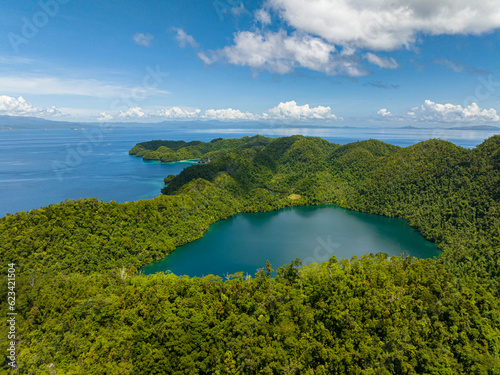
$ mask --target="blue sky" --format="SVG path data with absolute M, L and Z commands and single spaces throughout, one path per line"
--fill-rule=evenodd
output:
M 31 116 L 57 120 L 155 122 L 169 120 L 274 121 L 323 123 L 333 126 L 355 125 L 414 126 L 499 125 L 500 55 L 499 51 L 500 5 L 497 1 L 432 0 L 399 1 L 389 0 L 335 0 L 201 1 L 109 1 L 43 0 L 0 3 L 0 115 Z

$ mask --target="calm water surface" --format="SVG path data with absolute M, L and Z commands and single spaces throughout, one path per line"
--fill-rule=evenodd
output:
M 210 127 L 194 128 L 191 123 L 153 128 L 114 128 L 110 131 L 98 131 L 92 128 L 35 130 L 0 130 L 0 218 L 6 214 L 29 210 L 71 199 L 94 197 L 104 200 L 121 202 L 152 198 L 160 194 L 164 176 L 179 173 L 188 164 L 170 164 L 146 163 L 139 158 L 129 156 L 127 151 L 137 143 L 156 139 L 171 140 L 195 140 L 208 141 L 217 137 L 232 138 L 258 134 L 273 137 L 297 134 L 323 137 L 330 141 L 341 144 L 373 138 L 401 146 L 408 146 L 429 138 L 441 138 L 465 147 L 473 147 L 495 133 L 486 131 L 458 131 L 399 129 L 366 129 L 264 127 L 256 128 L 228 125 L 215 129 Z
M 163 260 L 152 264 L 143 269 L 145 275 L 169 270 L 178 275 L 201 276 L 211 274 L 222 276 L 241 271 L 253 275 L 257 269 L 265 266 L 266 259 L 270 261 L 274 269 L 299 257 L 305 263 L 322 262 L 335 255 L 339 259 L 349 259 L 355 255 L 360 256 L 364 254 L 382 252 L 397 256 L 403 253 L 419 258 L 433 258 L 441 253 L 434 244 L 426 240 L 415 230 L 408 226 L 404 220 L 353 212 L 334 206 L 322 206 L 318 207 L 295 207 L 267 213 L 240 214 L 212 225 L 204 237 L 178 248 Z

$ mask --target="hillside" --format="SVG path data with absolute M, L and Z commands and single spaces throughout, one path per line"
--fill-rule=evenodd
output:
M 130 150 L 128 154 L 141 157 L 145 160 L 154 160 L 162 162 L 172 162 L 184 160 L 201 159 L 204 161 L 208 160 L 211 156 L 217 156 L 222 154 L 226 151 L 232 149 L 243 149 L 263 146 L 271 140 L 261 136 L 255 136 L 253 137 L 246 137 L 239 139 L 226 139 L 218 138 L 208 142 L 193 141 L 189 142 L 181 141 L 168 141 L 156 140 L 148 142 L 139 143 Z

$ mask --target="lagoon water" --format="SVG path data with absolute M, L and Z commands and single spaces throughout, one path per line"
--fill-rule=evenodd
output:
M 170 271 L 177 275 L 201 276 L 212 274 L 222 276 L 240 271 L 252 275 L 269 260 L 274 268 L 287 264 L 298 257 L 305 263 L 322 262 L 335 255 L 339 259 L 349 259 L 353 256 L 382 252 L 394 257 L 403 254 L 420 258 L 433 258 L 441 253 L 434 244 L 426 240 L 414 229 L 408 226 L 404 220 L 353 212 L 334 206 L 321 206 L 317 207 L 295 207 L 267 213 L 239 214 L 229 219 L 213 224 L 202 238 L 178 248 L 164 259 L 146 267 L 141 271 L 147 274 Z

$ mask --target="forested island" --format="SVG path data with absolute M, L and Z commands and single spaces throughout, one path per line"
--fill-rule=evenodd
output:
M 189 142 L 181 141 L 166 141 L 158 140 L 140 143 L 129 150 L 129 154 L 141 157 L 145 160 L 152 160 L 162 162 L 177 162 L 189 160 L 195 160 L 201 163 L 209 162 L 213 156 L 219 157 L 232 149 L 239 148 L 247 142 L 247 138 L 237 139 L 229 139 L 217 138 L 209 142 L 193 141 Z
M 158 198 L 120 204 L 88 199 L 67 202 L 0 218 L 0 250 L 6 272 L 8 262 L 17 265 L 17 350 L 19 354 L 19 373 L 54 374 L 359 374 L 500 374 L 500 136 L 493 136 L 471 151 L 435 138 L 404 148 L 373 140 L 340 145 L 315 137 L 296 136 L 273 139 L 257 136 L 230 140 L 216 139 L 210 142 L 155 141 L 138 144 L 129 152 L 146 160 L 171 161 L 195 159 L 204 162 L 187 168 L 177 176 L 168 176 L 162 194 Z M 345 260 L 333 258 L 322 264 L 302 265 L 298 259 L 287 265 L 263 264 L 264 269 L 248 279 L 237 273 L 225 281 L 216 276 L 189 278 L 171 274 L 141 275 L 139 268 L 163 258 L 179 246 L 201 237 L 212 223 L 243 212 L 263 212 L 286 207 L 335 204 L 346 209 L 404 219 L 444 252 L 439 258 L 421 260 L 378 253 Z M 3 311 L 7 311 L 7 283 L 1 289 Z M 1 341 L 0 350 L 7 352 L 7 342 Z M 277 267 L 277 277 L 271 277 L 272 266 Z

